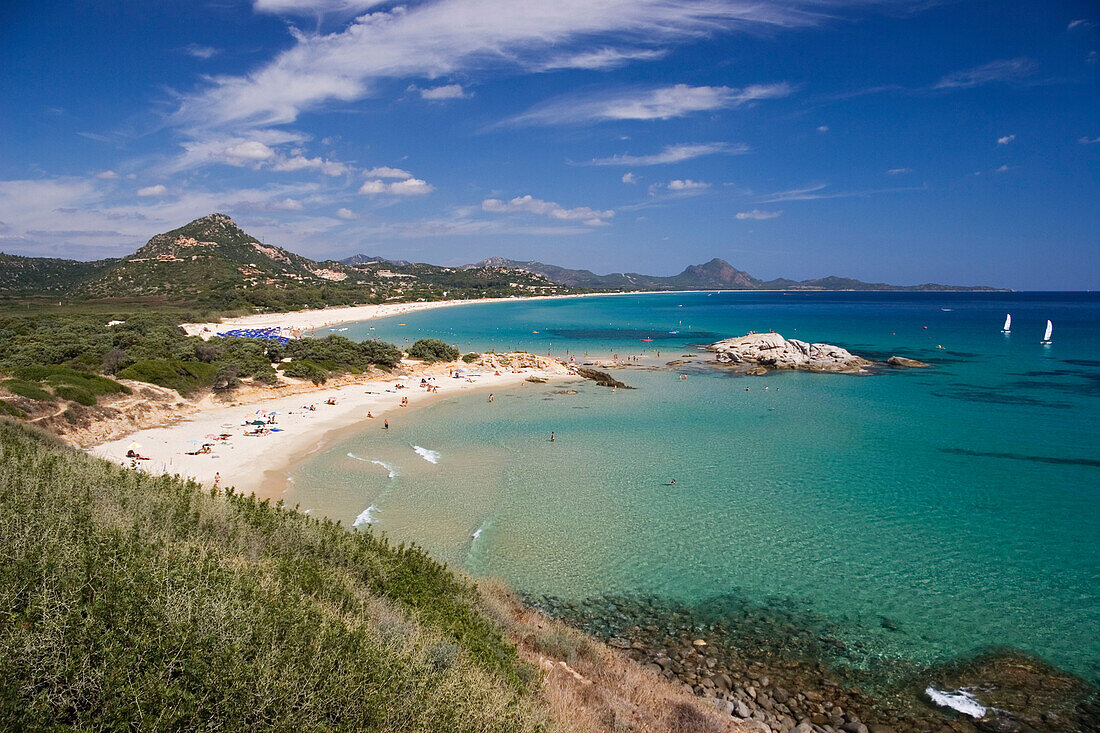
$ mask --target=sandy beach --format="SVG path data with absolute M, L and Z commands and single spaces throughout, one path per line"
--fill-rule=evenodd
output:
M 291 312 L 267 313 L 223 319 L 219 322 L 187 323 L 180 325 L 189 334 L 209 338 L 220 332 L 233 329 L 256 329 L 280 327 L 303 333 L 340 324 L 385 318 L 425 310 L 464 305 L 585 297 L 599 294 L 594 292 L 585 294 L 530 297 L 493 298 L 393 303 L 339 307 Z
M 177 474 L 211 484 L 218 475 L 220 486 L 234 486 L 238 491 L 255 492 L 265 499 L 265 474 L 277 472 L 329 443 L 328 436 L 355 427 L 383 430 L 384 421 L 397 422 L 406 411 L 438 400 L 473 391 L 500 391 L 520 384 L 532 377 L 547 380 L 577 379 L 562 363 L 523 354 L 524 364 L 512 369 L 491 365 L 458 363 L 414 367 L 407 376 L 383 375 L 374 380 L 298 394 L 223 406 L 207 407 L 174 424 L 142 430 L 88 449 L 93 455 L 155 474 Z M 132 449 L 147 460 L 134 461 L 126 455 Z M 210 452 L 192 455 L 206 444 L 210 445 Z M 462 369 L 462 377 L 449 376 L 448 371 Z M 269 430 L 263 435 L 245 435 L 258 429 Z M 265 423 L 274 412 L 274 424 Z M 422 379 L 432 387 L 431 391 L 421 384 Z M 264 425 L 249 424 L 262 419 Z

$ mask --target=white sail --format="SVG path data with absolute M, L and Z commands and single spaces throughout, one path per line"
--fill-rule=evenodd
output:
M 1002 330 L 1006 333 L 1010 332 L 1011 328 L 1011 314 L 1006 314 L 1006 319 Z
M 1045 333 L 1043 340 L 1045 342 L 1050 342 L 1053 328 L 1052 322 L 1049 319 L 1047 322 Z

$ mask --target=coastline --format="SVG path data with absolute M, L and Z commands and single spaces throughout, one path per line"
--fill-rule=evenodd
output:
M 126 467 L 132 464 L 126 453 L 135 442 L 137 452 L 148 459 L 135 463 L 140 470 L 155 474 L 175 474 L 204 483 L 213 483 L 219 473 L 219 486 L 232 486 L 245 493 L 254 492 L 261 498 L 277 499 L 280 492 L 271 479 L 296 462 L 332 443 L 333 435 L 374 425 L 379 429 L 401 409 L 402 398 L 407 398 L 408 409 L 425 406 L 439 400 L 476 391 L 501 390 L 516 387 L 532 377 L 548 381 L 580 379 L 558 361 L 523 354 L 524 360 L 512 370 L 486 362 L 413 365 L 405 374 L 380 374 L 352 383 L 282 396 L 264 396 L 223 405 L 202 401 L 195 410 L 170 423 L 144 429 L 87 448 L 91 454 Z M 276 412 L 276 430 L 261 436 L 246 436 L 248 418 L 263 419 Z M 448 377 L 448 369 L 466 369 L 469 373 L 460 378 Z M 210 454 L 188 455 L 205 444 L 213 444 Z M 420 379 L 428 379 L 437 390 L 430 392 L 420 387 Z M 216 438 L 228 433 L 226 441 Z

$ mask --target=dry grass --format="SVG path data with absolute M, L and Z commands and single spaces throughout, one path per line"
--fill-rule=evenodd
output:
M 644 668 L 632 659 L 564 624 L 523 606 L 514 593 L 501 581 L 489 579 L 478 583 L 490 616 L 500 623 L 524 660 L 543 669 L 542 692 L 557 728 L 568 733 L 590 733 L 642 731 L 657 733 L 760 733 L 760 724 L 736 721 L 701 699 Z

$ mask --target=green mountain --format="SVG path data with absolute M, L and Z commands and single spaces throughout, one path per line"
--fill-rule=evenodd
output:
M 153 237 L 138 251 L 80 285 L 78 291 L 89 298 L 103 298 L 160 296 L 170 299 L 202 297 L 211 291 L 237 290 L 265 286 L 282 287 L 345 281 L 351 277 L 355 283 L 355 270 L 338 263 L 318 263 L 277 246 L 266 245 L 244 231 L 227 215 L 216 213 L 193 221 L 182 227 Z
M 616 273 L 600 275 L 584 269 L 570 269 L 534 261 L 519 261 L 502 258 L 489 258 L 470 267 L 492 266 L 523 269 L 546 276 L 553 282 L 577 288 L 596 290 L 847 290 L 874 291 L 995 291 L 999 289 L 986 286 L 956 286 L 931 283 L 911 286 L 904 286 L 881 283 L 868 283 L 851 278 L 829 277 L 798 281 L 782 278 L 766 281 L 762 281 L 718 258 L 703 264 L 689 266 L 676 276 L 654 276 L 635 273 Z
M 0 295 L 67 294 L 82 282 L 97 276 L 119 261 L 111 259 L 85 262 L 53 258 L 40 258 L 24 257 L 0 253 Z

